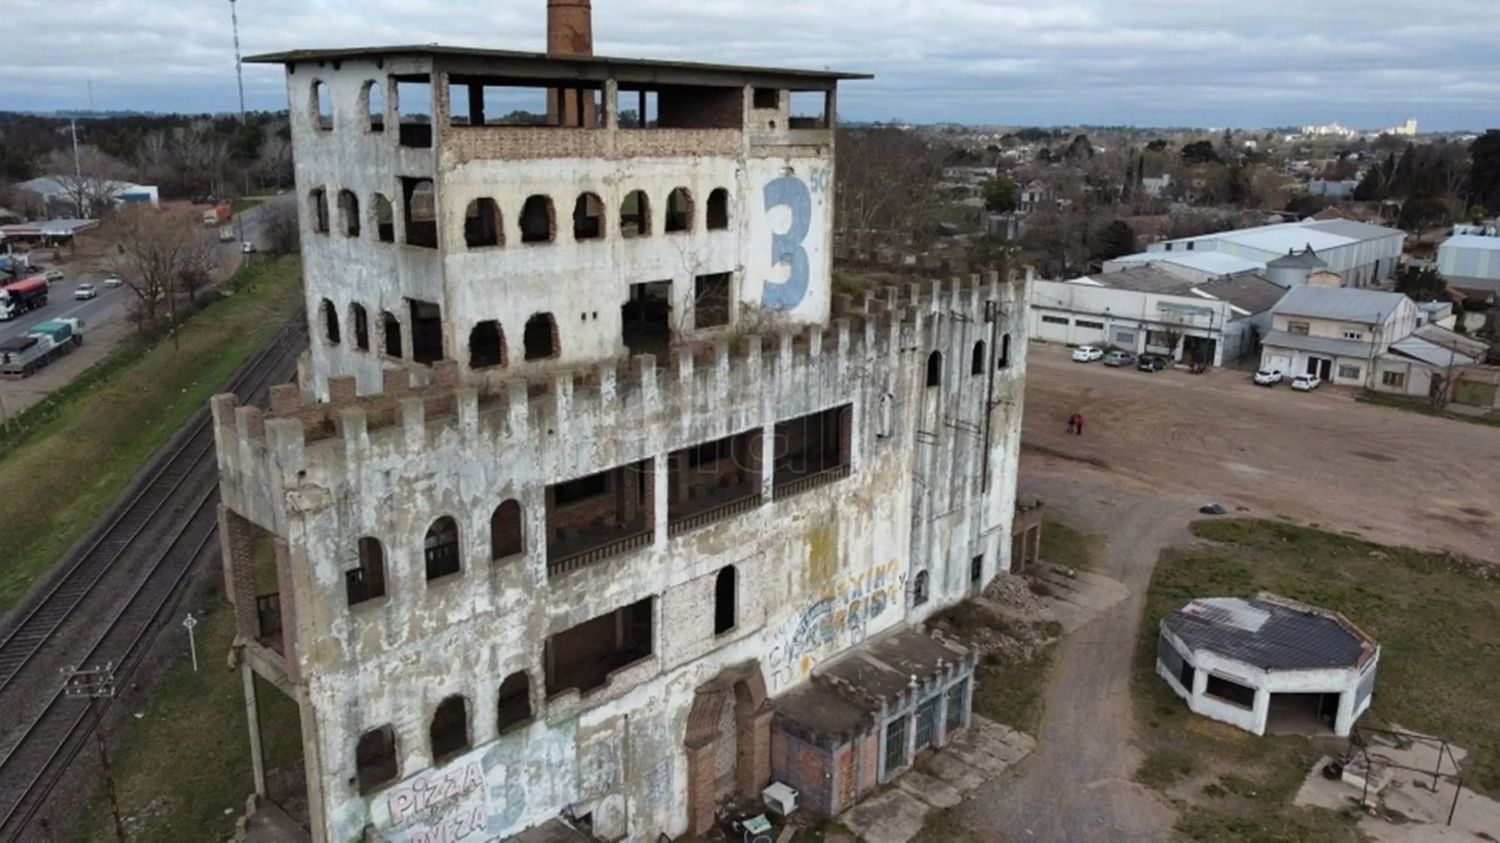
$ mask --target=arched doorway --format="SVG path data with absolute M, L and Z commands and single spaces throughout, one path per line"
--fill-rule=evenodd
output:
M 688 761 L 689 832 L 702 835 L 712 827 L 717 804 L 735 794 L 755 798 L 770 781 L 770 727 L 774 710 L 767 699 L 766 684 L 757 660 L 724 671 L 697 689 L 688 720 L 684 744 Z

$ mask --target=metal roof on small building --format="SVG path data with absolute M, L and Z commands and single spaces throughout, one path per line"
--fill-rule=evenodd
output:
M 1285 288 L 1257 274 L 1242 274 L 1229 277 L 1217 278 L 1199 285 L 1195 289 L 1198 293 L 1209 295 L 1216 299 L 1227 301 L 1235 308 L 1251 315 L 1272 309 L 1286 293 Z
M 1407 299 L 1403 294 L 1373 290 L 1302 285 L 1291 289 L 1274 308 L 1274 314 L 1302 316 L 1368 324 L 1381 324 Z
M 1339 357 L 1368 357 L 1370 353 L 1370 345 L 1359 341 L 1319 337 L 1292 333 L 1285 331 L 1273 330 L 1266 333 L 1262 341 L 1262 346 L 1276 348 L 1286 348 Z
M 1266 670 L 1286 670 L 1332 668 L 1358 668 L 1377 650 L 1376 642 L 1340 614 L 1269 594 L 1262 594 L 1254 598 L 1198 598 L 1162 619 L 1162 626 L 1194 651 L 1207 651 Z

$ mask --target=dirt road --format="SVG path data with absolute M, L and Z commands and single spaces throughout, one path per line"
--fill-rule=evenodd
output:
M 1355 402 L 1352 394 L 1326 387 L 1312 393 L 1296 393 L 1285 387 L 1254 387 L 1244 372 L 1218 370 L 1197 376 L 1175 371 L 1151 374 L 1071 362 L 1060 346 L 1032 346 L 1029 359 L 1024 445 L 1030 466 L 1056 468 L 1070 464 L 1099 467 L 1109 483 L 1148 492 L 1216 501 L 1266 517 L 1284 516 L 1300 523 L 1356 533 L 1375 542 L 1452 551 L 1500 563 L 1500 429 Z M 1065 433 L 1067 416 L 1076 410 L 1085 414 L 1085 435 L 1073 438 Z
M 1284 517 L 1330 530 L 1354 532 L 1374 541 L 1443 549 L 1500 562 L 1500 430 L 1358 403 L 1350 395 L 1329 389 L 1309 394 L 1253 387 L 1243 372 L 1219 371 L 1197 376 L 1176 372 L 1149 374 L 1070 362 L 1064 348 L 1034 346 L 1029 359 L 1021 493 L 1043 497 L 1056 513 L 1084 531 L 1106 537 L 1099 572 L 1123 582 L 1131 595 L 1062 641 L 1049 680 L 1037 751 L 1003 777 L 987 783 L 963 805 L 965 819 L 984 839 L 1011 841 L 1158 841 L 1170 838 L 1174 812 L 1156 793 L 1131 781 L 1139 761 L 1129 691 L 1131 660 L 1145 594 L 1160 549 L 1191 539 L 1185 528 L 1201 503 L 1212 499 L 1250 515 Z M 1076 410 L 1086 416 L 1084 436 L 1066 434 L 1067 417 Z

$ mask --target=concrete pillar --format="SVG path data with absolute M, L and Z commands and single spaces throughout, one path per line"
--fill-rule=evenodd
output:
M 254 681 L 255 676 L 249 664 L 242 662 L 240 667 L 242 678 L 252 765 L 253 787 L 257 796 L 264 798 L 267 792 L 262 743 L 258 710 L 258 697 Z
M 669 456 L 664 453 L 657 453 L 651 460 L 652 472 L 650 487 L 653 503 L 649 516 L 654 528 L 654 545 L 659 548 L 664 547 L 668 537 L 668 481 L 669 473 L 667 469 Z
M 1261 687 L 1255 689 L 1255 698 L 1253 708 L 1253 713 L 1255 724 L 1254 732 L 1258 735 L 1265 735 L 1267 727 L 1271 692 Z
M 1339 694 L 1339 703 L 1334 728 L 1335 734 L 1341 737 L 1347 737 L 1352 729 L 1354 719 L 1354 709 L 1356 693 L 1355 687 L 1347 687 Z

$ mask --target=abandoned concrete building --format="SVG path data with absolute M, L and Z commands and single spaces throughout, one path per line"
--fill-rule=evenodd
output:
M 704 832 L 722 801 L 782 782 L 809 792 L 808 810 L 831 810 L 908 768 L 917 754 L 969 725 L 974 657 L 922 628 L 927 617 L 977 592 L 1010 564 L 1025 363 L 1025 289 L 995 278 L 894 287 L 853 299 L 832 293 L 830 256 L 836 85 L 850 74 L 600 58 L 588 50 L 588 2 L 553 2 L 553 51 L 545 55 L 430 46 L 285 52 L 254 59 L 286 65 L 311 345 L 295 384 L 274 388 L 269 412 L 215 397 L 224 575 L 238 624 L 233 656 L 244 677 L 256 794 L 303 825 L 311 840 L 494 841 L 559 822 L 601 841 Z M 299 713 L 301 758 L 269 758 L 261 713 L 271 694 L 291 699 Z M 819 722 L 805 699 L 831 693 L 837 722 Z

